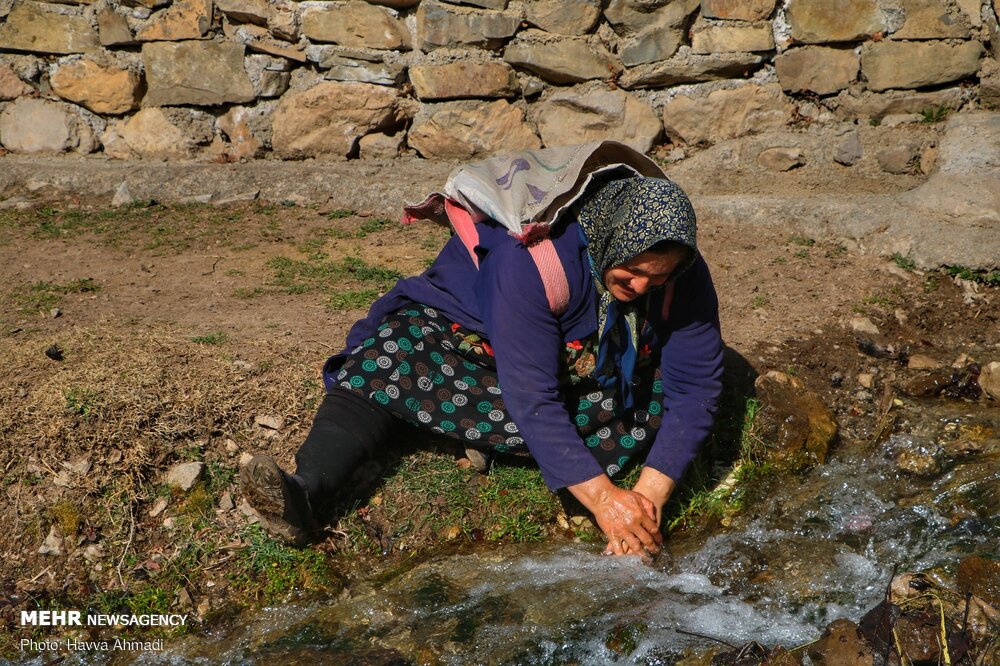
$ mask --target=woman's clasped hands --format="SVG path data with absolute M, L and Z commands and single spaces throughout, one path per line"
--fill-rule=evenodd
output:
M 666 497 L 661 501 L 659 495 L 649 482 L 644 484 L 641 477 L 634 490 L 617 487 L 605 474 L 569 487 L 570 492 L 592 513 L 598 525 L 609 540 L 603 554 L 624 555 L 628 554 L 653 555 L 659 552 L 663 542 L 659 527 L 660 512 Z M 638 490 L 648 487 L 653 499 Z

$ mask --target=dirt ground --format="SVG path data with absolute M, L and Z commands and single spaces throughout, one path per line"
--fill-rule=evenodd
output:
M 125 585 L 125 578 L 161 568 L 178 552 L 162 515 L 149 516 L 158 496 L 146 486 L 176 462 L 200 458 L 211 470 L 204 525 L 223 551 L 249 519 L 240 509 L 234 471 L 242 454 L 265 448 L 290 464 L 320 393 L 319 368 L 328 355 L 339 349 L 348 328 L 394 277 L 422 271 L 446 238 L 446 232 L 427 223 L 405 227 L 339 200 L 307 204 L 269 200 L 223 206 L 142 203 L 112 210 L 102 201 L 53 200 L 21 209 L 0 210 L 0 360 L 7 369 L 0 381 L 0 459 L 2 482 L 0 557 L 4 622 L 11 628 L 14 610 L 41 599 L 74 598 Z M 925 371 L 908 365 L 916 355 L 950 367 L 955 362 L 1000 360 L 1000 289 L 935 272 L 916 272 L 905 260 L 860 253 L 849 245 L 705 215 L 699 221 L 699 245 L 711 268 L 720 299 L 723 334 L 738 372 L 754 375 L 774 369 L 800 376 L 834 408 L 844 436 L 863 439 L 872 434 L 881 389 Z M 695 193 L 777 192 L 807 196 L 817 191 L 896 192 L 920 183 L 920 173 L 892 177 L 869 168 L 825 176 L 823 166 L 769 174 L 743 159 L 723 173 L 706 153 L 670 167 L 677 181 Z M 206 618 L 215 609 L 206 581 L 191 578 L 188 596 L 167 600 L 165 607 L 189 605 Z M 61 554 L 39 553 L 57 524 Z M 165 495 L 180 517 L 192 502 Z M 904 129 L 933 144 L 934 128 Z M 107 508 L 125 496 L 134 503 L 125 513 Z

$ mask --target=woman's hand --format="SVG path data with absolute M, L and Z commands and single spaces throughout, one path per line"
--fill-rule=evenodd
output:
M 673 491 L 676 484 L 671 478 L 659 471 L 648 466 L 643 468 L 639 478 L 632 490 L 642 495 L 651 502 L 655 510 L 653 516 L 658 528 L 661 521 L 663 508 Z
M 651 500 L 640 493 L 616 487 L 605 474 L 581 483 L 569 486 L 568 490 L 593 514 L 599 526 L 608 538 L 608 544 L 604 552 L 617 555 L 651 553 L 658 553 L 663 540 L 658 528 L 656 508 Z

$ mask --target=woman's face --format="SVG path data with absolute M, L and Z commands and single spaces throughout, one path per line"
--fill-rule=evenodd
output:
M 652 289 L 665 284 L 683 257 L 683 252 L 654 253 L 646 250 L 625 262 L 605 270 L 603 277 L 605 286 L 615 299 L 624 302 L 632 301 Z

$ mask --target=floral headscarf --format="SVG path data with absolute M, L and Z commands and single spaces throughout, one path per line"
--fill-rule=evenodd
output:
M 605 288 L 603 276 L 607 269 L 621 264 L 665 240 L 678 242 L 696 251 L 696 217 L 688 196 L 671 180 L 635 176 L 611 181 L 601 185 L 585 198 L 577 213 L 590 259 L 591 269 L 598 295 L 598 342 L 597 378 L 605 388 L 618 384 L 624 408 L 631 408 L 633 403 L 631 385 L 638 352 L 638 321 L 645 313 L 649 295 L 630 302 L 619 302 Z M 673 276 L 687 268 L 683 265 Z

